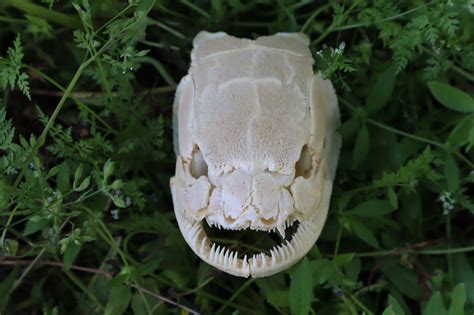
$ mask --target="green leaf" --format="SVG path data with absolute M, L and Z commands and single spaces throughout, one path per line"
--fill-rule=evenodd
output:
M 70 242 L 67 246 L 65 251 L 64 254 L 63 258 L 64 268 L 69 269 L 72 264 L 79 253 L 81 249 L 81 244 L 77 244 L 73 242 Z
M 397 315 L 393 309 L 393 306 L 391 305 L 387 307 L 384 311 L 382 315 Z
M 291 313 L 293 315 L 304 315 L 308 314 L 311 303 L 313 293 L 312 290 L 313 287 L 312 272 L 307 258 L 305 257 L 296 267 L 293 273 L 289 293 L 289 301 Z
M 339 267 L 346 265 L 351 262 L 355 255 L 355 253 L 351 253 L 347 254 L 341 254 L 337 255 L 333 258 L 333 262 Z
M 48 223 L 48 219 L 43 217 L 43 218 L 39 216 L 31 216 L 33 217 L 29 218 L 26 224 L 25 228 L 23 232 L 23 236 L 27 236 L 32 234 L 44 228 Z
M 467 116 L 458 123 L 456 125 L 452 130 L 448 138 L 449 145 L 453 148 L 458 148 L 465 145 L 469 140 L 471 132 L 474 130 L 474 115 L 472 114 Z
M 359 274 L 361 270 L 361 259 L 357 258 L 355 258 L 348 264 L 344 266 L 344 271 L 348 279 L 352 281 L 356 282 L 359 276 Z
M 431 92 L 438 102 L 448 108 L 459 112 L 468 113 L 474 112 L 474 99 L 468 94 L 458 89 L 446 84 L 438 82 L 432 81 L 428 83 L 428 85 Z
M 388 201 L 379 199 L 372 199 L 374 200 L 369 200 L 362 203 L 357 206 L 349 212 L 349 213 L 365 217 L 373 217 L 382 216 L 390 213 L 395 210 Z
M 393 209 L 398 209 L 398 197 L 393 187 L 394 186 L 391 186 L 387 188 L 387 192 L 389 201 Z
M 455 280 L 459 283 L 464 283 L 465 287 L 466 294 L 470 302 L 474 305 L 474 273 L 469 261 L 465 254 L 454 254 L 453 257 L 453 267 Z
M 364 124 L 359 131 L 356 138 L 353 153 L 353 167 L 354 169 L 358 167 L 364 160 L 368 154 L 370 145 L 369 134 L 367 126 Z
M 448 314 L 451 315 L 463 315 L 465 314 L 464 309 L 466 301 L 466 297 L 465 286 L 462 282 L 454 288 L 451 294 L 451 305 L 450 305 Z
M 398 262 L 393 260 L 385 263 L 381 265 L 381 270 L 387 277 L 392 284 L 404 295 L 412 299 L 416 300 L 421 298 L 422 292 L 416 273 L 414 271 L 400 266 Z
M 393 315 L 405 315 L 405 313 L 402 307 L 398 301 L 391 295 L 389 295 L 388 298 L 388 303 L 392 308 L 392 313 L 388 313 L 388 314 Z M 385 311 L 384 314 L 385 315 Z
M 371 246 L 377 248 L 379 248 L 379 244 L 372 231 L 365 225 L 359 221 L 352 218 L 351 222 L 351 226 L 355 234 L 362 240 Z
M 456 192 L 459 186 L 460 180 L 460 171 L 458 166 L 455 160 L 452 155 L 447 155 L 444 166 L 444 173 L 447 184 L 448 190 L 453 193 Z
M 132 297 L 132 294 L 130 288 L 122 284 L 115 286 L 113 286 L 105 309 L 104 314 L 107 315 L 120 315 L 124 313 L 127 309 Z
M 73 187 L 76 187 L 78 183 L 82 176 L 83 169 L 82 165 L 83 164 L 79 165 L 75 171 L 73 185 Z
M 258 286 L 266 299 L 270 304 L 276 307 L 288 307 L 289 303 L 289 290 L 288 286 L 285 281 L 285 273 L 279 273 L 268 277 L 262 278 L 258 278 L 256 281 L 257 286 Z
M 385 106 L 389 100 L 393 92 L 394 87 L 395 83 L 396 73 L 396 67 L 393 65 L 383 72 L 379 74 L 374 86 L 371 88 L 366 102 L 367 106 L 367 112 L 372 113 L 376 112 Z
M 112 196 L 111 198 L 115 206 L 119 207 L 120 208 L 126 208 L 126 206 L 125 202 L 121 196 Z
M 432 295 L 432 296 L 428 302 L 423 312 L 423 315 L 447 315 L 447 313 L 444 305 L 442 299 L 440 292 L 439 291 Z
M 112 175 L 114 168 L 114 162 L 110 161 L 112 160 L 107 160 L 105 164 L 104 165 L 103 169 L 104 177 L 104 181 L 105 181 Z
M 69 180 L 70 173 L 69 166 L 67 163 L 63 163 L 59 168 L 59 172 L 56 176 L 56 183 L 59 190 L 63 195 L 66 194 L 69 190 L 70 185 Z
M 75 191 L 78 192 L 85 191 L 83 190 L 87 189 L 90 183 L 90 176 L 89 176 L 85 178 L 79 186 L 74 188 Z

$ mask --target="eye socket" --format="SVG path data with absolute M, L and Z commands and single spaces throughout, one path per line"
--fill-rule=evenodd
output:
M 208 166 L 199 147 L 196 146 L 196 147 L 193 152 L 190 167 L 190 172 L 193 177 L 197 179 L 198 178 L 202 176 L 207 176 L 208 174 Z
M 303 176 L 304 178 L 308 178 L 310 175 L 312 167 L 312 160 L 310 152 L 307 145 L 304 145 L 301 151 L 300 157 L 298 161 L 296 162 L 295 167 L 295 177 Z

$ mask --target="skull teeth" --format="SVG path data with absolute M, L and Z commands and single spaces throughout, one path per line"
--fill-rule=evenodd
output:
M 246 277 L 250 275 L 257 276 L 263 276 L 274 273 L 277 270 L 282 270 L 286 268 L 305 254 L 314 243 L 314 231 L 310 224 L 303 223 L 299 225 L 297 231 L 293 235 L 291 241 L 287 241 L 283 244 L 273 247 L 268 254 L 262 253 L 256 254 L 248 258 L 246 254 L 242 259 L 238 257 L 238 252 L 217 244 L 210 241 L 199 222 L 194 224 L 185 224 L 185 227 L 188 232 L 186 236 L 187 241 L 199 256 L 208 263 L 220 269 L 235 275 Z M 290 226 L 294 223 L 287 219 L 281 227 Z M 278 227 L 272 229 L 277 230 L 281 233 Z

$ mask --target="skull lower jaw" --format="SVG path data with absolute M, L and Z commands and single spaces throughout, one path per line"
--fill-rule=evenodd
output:
M 332 187 L 332 182 L 326 180 L 323 190 L 323 197 L 320 204 L 314 211 L 314 215 L 306 220 L 302 221 L 293 235 L 290 241 L 286 241 L 282 244 L 274 247 L 270 250 L 270 254 L 261 253 L 255 254 L 251 257 L 245 256 L 241 259 L 238 251 L 232 251 L 224 246 L 218 245 L 210 240 L 204 229 L 202 221 L 196 221 L 185 218 L 180 210 L 175 211 L 177 220 L 181 231 L 187 243 L 198 256 L 207 263 L 219 269 L 235 276 L 248 277 L 263 277 L 272 275 L 290 267 L 307 254 L 318 238 L 321 232 L 326 219 Z

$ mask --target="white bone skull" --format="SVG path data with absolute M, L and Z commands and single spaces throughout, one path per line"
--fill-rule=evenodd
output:
M 175 212 L 179 227 L 186 241 L 195 253 L 207 263 L 230 274 L 245 277 L 261 277 L 274 274 L 293 265 L 307 253 L 318 239 L 326 219 L 341 142 L 336 130 L 339 124 L 339 112 L 336 95 L 331 83 L 312 71 L 314 61 L 308 46 L 310 41 L 303 33 L 280 33 L 251 40 L 237 38 L 222 32 L 216 33 L 201 32 L 194 39 L 189 72 L 181 81 L 177 89 L 174 105 L 175 148 L 177 156 L 176 173 L 170 181 Z M 269 254 L 262 253 L 247 257 L 211 242 L 203 227 L 203 219 L 211 226 L 232 230 L 250 229 L 271 232 L 277 231 L 284 235 L 286 227 L 298 220 L 298 228 L 291 238 L 274 247 Z

